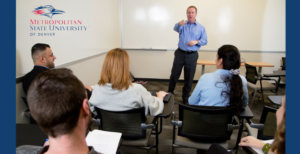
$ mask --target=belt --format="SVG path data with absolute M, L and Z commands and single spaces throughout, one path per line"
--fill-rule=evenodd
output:
M 189 54 L 197 52 L 198 51 L 186 51 L 179 48 L 177 49 L 180 50 L 180 51 L 186 53 L 184 54 Z

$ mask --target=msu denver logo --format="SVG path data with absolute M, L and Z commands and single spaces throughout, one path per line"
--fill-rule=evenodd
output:
M 65 13 L 64 11 L 55 9 L 52 5 L 44 5 L 46 6 L 42 6 L 35 8 L 36 9 L 31 12 L 36 15 L 41 15 L 46 16 L 50 18 L 52 18 L 52 16 L 57 14 L 61 14 Z

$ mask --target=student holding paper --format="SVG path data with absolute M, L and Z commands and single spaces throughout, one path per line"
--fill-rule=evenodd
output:
M 86 131 L 91 122 L 91 113 L 89 107 L 86 91 L 84 86 L 80 80 L 75 76 L 73 74 L 71 70 L 64 68 L 57 69 L 52 69 L 44 71 L 37 76 L 33 81 L 28 91 L 27 99 L 31 114 L 38 124 L 41 129 L 49 136 L 49 140 L 45 147 L 27 145 L 18 147 L 16 150 L 16 154 L 65 154 L 69 153 L 80 154 L 97 154 L 93 147 L 88 147 L 86 141 L 85 142 Z
M 246 146 L 258 149 L 262 149 L 262 151 L 266 154 L 285 154 L 285 133 L 286 125 L 285 126 L 286 119 L 286 102 L 285 97 L 283 97 L 281 103 L 282 101 L 282 106 L 278 109 L 276 113 L 277 123 L 277 131 L 275 134 L 275 138 L 272 144 L 267 144 L 261 141 L 254 137 L 250 136 L 245 137 L 241 139 L 241 144 L 240 142 L 239 146 Z
M 118 48 L 108 51 L 103 64 L 100 81 L 93 87 L 93 92 L 89 102 L 91 106 L 91 111 L 97 115 L 94 106 L 103 109 L 113 111 L 122 111 L 129 110 L 134 108 L 145 107 L 145 115 L 147 116 L 149 111 L 150 115 L 154 116 L 162 113 L 164 105 L 163 102 L 163 98 L 167 93 L 163 91 L 157 92 L 157 97 L 152 96 L 142 85 L 133 83 L 131 81 L 129 69 L 129 57 L 126 51 Z

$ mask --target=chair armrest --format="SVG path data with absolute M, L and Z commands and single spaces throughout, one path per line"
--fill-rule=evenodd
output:
M 147 124 L 143 123 L 142 122 L 141 127 L 143 130 L 149 129 L 154 127 L 154 124 Z
M 264 128 L 264 124 L 254 124 L 250 119 L 246 119 L 250 126 L 250 127 L 260 129 L 258 130 L 262 130 Z
M 172 112 L 171 117 L 171 124 L 175 126 L 181 127 L 182 125 L 182 121 L 175 121 L 175 112 Z
M 101 119 L 98 119 L 92 118 L 91 121 L 92 122 L 100 126 L 101 125 L 100 120 Z
M 228 128 L 227 126 L 228 130 L 229 131 L 233 131 L 233 129 L 239 129 L 240 125 L 238 125 L 228 124 Z
M 275 82 L 276 85 L 277 83 L 278 82 L 274 79 L 263 77 L 254 77 L 258 80 L 274 80 Z
M 24 115 L 30 118 L 31 115 L 29 110 L 25 110 L 23 113 Z

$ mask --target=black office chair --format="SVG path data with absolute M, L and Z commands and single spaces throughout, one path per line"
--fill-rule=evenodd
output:
M 37 124 L 37 123 L 32 117 L 30 113 L 30 111 L 28 105 L 27 99 L 24 97 L 22 97 L 23 102 L 24 102 L 28 109 L 24 111 L 24 115 L 30 118 L 30 124 Z
M 264 106 L 264 107 L 259 124 L 255 124 L 249 119 L 247 119 L 246 128 L 248 130 L 248 134 L 251 136 L 256 137 L 259 139 L 264 140 L 274 139 L 274 135 L 276 131 L 277 127 L 276 118 L 276 113 L 277 109 L 272 107 Z
M 157 133 L 157 118 L 154 118 L 151 124 L 146 124 L 145 109 L 144 107 L 140 108 L 137 108 L 125 111 L 110 111 L 102 109 L 95 107 L 98 116 L 100 120 L 100 122 L 98 122 L 99 128 L 101 130 L 109 131 L 114 132 L 118 132 L 122 133 L 122 141 L 121 145 L 124 146 L 132 146 L 141 147 L 145 149 L 147 149 L 147 154 L 151 148 L 156 147 L 156 152 L 158 152 L 158 134 L 156 133 L 156 145 L 152 146 L 148 145 L 152 130 L 154 127 L 154 123 L 156 126 L 155 125 L 155 130 Z
M 171 119 L 171 123 L 173 126 L 173 136 L 172 153 L 174 153 L 174 147 L 176 146 L 187 147 L 205 150 L 208 150 L 212 143 L 218 143 L 226 149 L 228 149 L 228 141 L 226 141 L 231 139 L 230 138 L 233 129 L 238 129 L 239 125 L 232 125 L 233 119 L 234 114 L 237 107 L 225 107 L 203 106 L 192 106 L 179 104 L 179 121 L 175 121 L 175 113 L 173 112 Z M 179 127 L 177 130 L 175 126 Z
M 247 86 L 252 89 L 254 90 L 253 98 L 250 107 L 251 107 L 254 101 L 255 95 L 256 97 L 256 92 L 260 92 L 262 95 L 262 99 L 264 102 L 264 96 L 263 91 L 265 90 L 269 90 L 276 93 L 277 94 L 276 88 L 277 84 L 277 81 L 275 79 L 265 78 L 261 76 L 261 75 L 257 73 L 256 67 L 253 66 L 246 63 L 245 62 L 246 72 L 246 78 L 248 82 L 247 81 Z M 265 80 L 273 80 L 275 81 L 275 85 L 272 84 Z M 256 81 L 260 80 L 259 81 L 259 82 Z M 275 91 L 272 91 L 273 90 Z
M 282 66 L 281 64 L 282 70 L 286 70 L 286 57 L 282 57 Z

